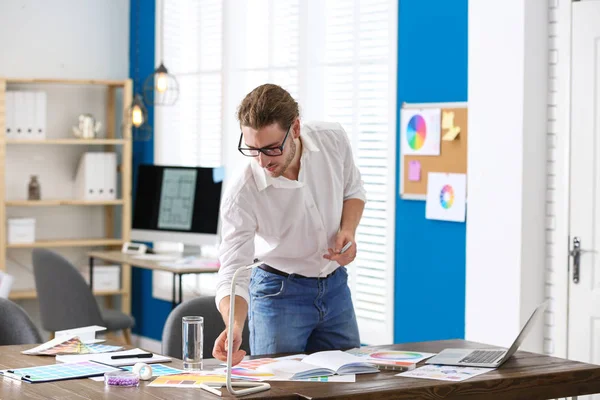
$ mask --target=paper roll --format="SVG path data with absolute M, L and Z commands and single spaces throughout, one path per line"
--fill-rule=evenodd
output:
M 141 380 L 149 380 L 152 376 L 152 370 L 151 366 L 145 363 L 136 363 L 133 367 L 132 372 L 133 370 L 133 373 L 139 376 Z

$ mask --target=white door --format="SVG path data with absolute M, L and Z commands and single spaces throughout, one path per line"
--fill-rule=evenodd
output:
M 571 76 L 572 84 L 570 174 L 570 250 L 576 250 L 574 240 L 579 240 L 580 251 L 578 256 L 574 254 L 570 257 L 569 288 L 568 359 L 600 364 L 600 1 L 573 2 L 572 9 L 572 49 Z

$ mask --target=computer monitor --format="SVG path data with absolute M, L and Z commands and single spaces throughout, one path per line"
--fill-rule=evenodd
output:
M 137 177 L 131 236 L 131 240 L 149 242 L 168 242 L 181 243 L 192 246 L 214 246 L 218 245 L 219 223 L 219 213 L 224 173 L 223 168 L 211 168 L 172 166 L 148 165 L 139 165 Z

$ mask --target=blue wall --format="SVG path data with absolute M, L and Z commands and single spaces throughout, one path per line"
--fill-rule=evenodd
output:
M 144 79 L 153 72 L 155 65 L 155 0 L 138 1 L 130 1 L 130 76 L 134 81 L 134 92 L 140 94 Z M 158 340 L 161 339 L 163 326 L 171 309 L 171 303 L 153 298 L 152 293 L 152 271 L 132 267 L 132 314 L 137 321 L 133 331 L 136 334 Z M 153 139 L 148 141 L 134 141 L 133 148 L 133 170 L 134 194 L 135 188 L 137 165 L 144 163 L 153 163 L 154 149 Z M 153 120 L 153 108 L 148 106 L 148 118 L 151 125 Z
M 402 200 L 397 196 L 396 209 L 395 332 L 394 337 L 395 343 L 454 338 L 464 338 L 465 286 L 465 224 L 425 220 L 425 201 Z M 399 0 L 398 103 L 444 102 L 467 101 L 467 60 L 468 0 Z M 399 126 L 398 122 L 397 137 L 400 144 Z M 400 171 L 398 155 L 397 171 Z
M 395 343 L 464 337 L 465 283 L 465 224 L 426 220 L 424 201 L 403 201 L 398 196 L 396 206 Z M 438 102 L 467 101 L 467 29 L 468 23 L 467 0 L 399 0 L 398 102 Z M 139 11 L 137 1 L 131 1 L 130 26 L 130 76 L 135 80 L 134 87 L 139 94 L 143 80 L 154 70 L 155 0 L 143 0 Z M 137 321 L 133 333 L 154 339 L 160 340 L 164 323 L 171 308 L 170 303 L 152 298 L 152 271 L 133 268 L 132 285 L 132 312 Z M 139 163 L 153 163 L 153 141 L 133 143 L 134 172 Z M 139 43 L 138 72 L 136 77 L 136 49 Z M 152 108 L 149 108 L 149 120 L 153 121 Z M 397 134 L 399 143 L 399 123 Z

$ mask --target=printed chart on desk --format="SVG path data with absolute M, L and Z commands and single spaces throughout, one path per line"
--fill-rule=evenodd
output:
M 12 370 L 13 375 L 20 376 L 24 380 L 32 383 L 56 381 L 63 380 L 86 377 L 99 376 L 107 372 L 116 371 L 120 369 L 118 368 L 89 361 L 84 362 L 56 364 L 17 369 Z M 4 373 L 6 370 L 0 372 Z
M 183 371 L 178 369 L 167 366 L 160 364 L 153 364 L 152 366 L 151 364 L 152 372 L 152 376 L 155 377 L 167 375 L 177 374 L 183 372 Z M 122 368 L 128 371 L 132 372 L 133 368 L 133 366 L 124 366 Z
M 388 362 L 397 361 L 416 363 L 428 358 L 433 357 L 434 353 L 407 351 L 384 350 L 364 349 L 353 349 L 346 352 L 357 356 L 375 360 L 388 361 Z
M 147 386 L 159 387 L 199 388 L 202 383 L 213 382 L 222 383 L 226 382 L 226 378 L 224 374 L 204 373 L 184 373 L 180 374 L 159 376 Z
M 401 373 L 396 375 L 404 377 L 450 381 L 462 381 L 494 370 L 490 368 L 464 367 L 433 365 L 427 365 L 411 371 Z

